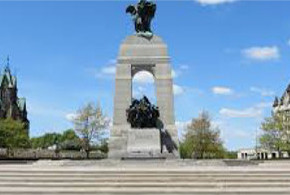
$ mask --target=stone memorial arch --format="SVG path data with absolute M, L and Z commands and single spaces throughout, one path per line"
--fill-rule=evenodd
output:
M 111 132 L 109 157 L 118 158 L 126 157 L 131 148 L 128 144 L 132 131 L 138 131 L 139 134 L 144 134 L 149 133 L 150 129 L 140 130 L 132 130 L 129 123 L 127 122 L 126 113 L 126 109 L 128 109 L 132 101 L 132 80 L 135 74 L 141 71 L 148 71 L 154 76 L 156 93 L 157 105 L 159 107 L 160 115 L 160 119 L 163 124 L 163 128 L 168 131 L 173 141 L 177 144 L 178 140 L 177 130 L 175 124 L 174 113 L 173 90 L 173 84 L 171 72 L 170 59 L 167 52 L 167 45 L 163 42 L 161 38 L 155 35 L 150 38 L 134 35 L 127 37 L 121 46 L 117 60 L 115 84 L 114 111 L 113 124 L 113 128 Z M 150 140 L 144 140 L 144 144 L 149 144 L 146 146 L 142 146 L 150 151 L 150 147 L 154 147 L 154 143 L 156 152 L 157 148 L 156 143 L 149 142 Z M 155 137 L 151 138 L 156 140 L 160 138 L 159 131 L 153 130 L 157 133 L 153 133 Z M 150 139 L 150 136 L 146 138 Z M 135 140 L 136 142 L 141 140 Z
M 129 5 L 126 10 L 126 13 L 130 13 L 133 17 L 136 33 L 135 35 L 128 36 L 120 46 L 119 55 L 117 59 L 115 85 L 113 128 L 112 127 L 109 143 L 109 158 L 134 158 L 139 157 L 143 158 L 168 157 L 178 157 L 178 138 L 177 129 L 175 125 L 173 97 L 173 84 L 171 72 L 170 61 L 167 50 L 167 45 L 163 42 L 161 38 L 153 34 L 150 27 L 151 21 L 155 15 L 156 7 L 156 3 L 146 0 L 141 0 L 135 5 Z M 132 122 L 130 125 L 127 121 L 126 110 L 132 105 L 132 80 L 135 74 L 143 70 L 151 72 L 154 77 L 156 93 L 157 105 L 159 109 L 159 119 L 153 123 L 155 128 L 132 128 Z M 137 115 L 132 115 L 137 118 L 141 117 Z M 145 116 L 149 116 L 148 112 Z

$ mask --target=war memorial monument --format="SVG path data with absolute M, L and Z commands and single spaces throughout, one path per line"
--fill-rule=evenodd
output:
M 136 34 L 126 37 L 124 42 L 120 45 L 119 55 L 117 59 L 117 68 L 116 73 L 114 105 L 113 127 L 111 134 L 109 145 L 109 158 L 114 158 L 118 159 L 127 158 L 178 158 L 178 138 L 177 129 L 175 125 L 174 113 L 173 86 L 170 63 L 170 58 L 168 55 L 167 46 L 159 36 L 153 34 L 150 25 L 156 10 L 156 3 L 141 0 L 136 6 L 130 5 L 125 11 L 133 16 Z M 132 99 L 132 78 L 140 71 L 148 71 L 154 76 L 156 87 L 157 107 L 150 110 L 151 104 L 146 97 L 139 101 Z M 153 122 L 147 119 L 152 117 Z M 131 108 L 136 107 L 136 109 Z
M 0 195 L 138 195 L 226 195 L 246 195 L 250 194 L 257 195 L 290 195 L 290 165 L 289 160 L 252 161 L 248 160 L 210 159 L 180 159 L 178 149 L 178 137 L 174 114 L 173 85 L 170 63 L 167 46 L 160 37 L 154 34 L 151 29 L 151 23 L 156 11 L 156 3 L 144 0 L 140 0 L 137 4 L 128 6 L 126 12 L 132 15 L 135 27 L 136 34 L 128 36 L 120 46 L 116 69 L 113 124 L 109 141 L 109 150 L 108 159 L 98 160 L 93 159 L 87 160 L 54 160 L 50 159 L 25 162 L 20 161 L 16 164 L 3 161 L 0 165 Z M 148 71 L 154 76 L 156 88 L 157 105 L 153 105 L 146 96 L 139 100 L 132 98 L 132 78 L 140 71 Z M 10 78 L 14 93 L 16 89 L 16 81 L 6 69 L 3 82 Z M 275 102 L 275 108 L 283 107 L 281 102 Z M 2 89 L 7 90 L 3 84 Z M 17 95 L 12 97 L 17 99 Z

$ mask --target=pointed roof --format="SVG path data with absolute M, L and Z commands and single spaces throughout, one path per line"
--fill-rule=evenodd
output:
M 8 87 L 12 88 L 15 87 L 16 87 L 17 81 L 16 77 L 11 74 L 10 65 L 10 61 L 8 56 L 7 58 L 7 62 L 4 68 L 0 77 L 0 85 L 1 87 L 6 77 L 8 83 Z
M 289 93 L 290 93 L 290 84 L 289 84 L 286 89 L 286 92 Z
M 277 107 L 279 104 L 279 100 L 277 96 L 276 95 L 273 105 L 273 107 Z

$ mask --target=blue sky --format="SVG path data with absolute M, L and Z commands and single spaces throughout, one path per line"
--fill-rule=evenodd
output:
M 215 124 L 219 126 L 226 147 L 231 150 L 240 148 L 251 147 L 255 145 L 255 135 L 262 119 L 270 114 L 272 101 L 275 95 L 281 96 L 290 81 L 290 19 L 290 2 L 282 1 L 245 1 L 213 0 L 194 0 L 190 1 L 157 1 L 157 12 L 153 24 L 153 31 L 167 43 L 172 62 L 175 90 L 175 113 L 177 124 L 180 129 L 203 109 L 209 111 Z M 27 98 L 29 117 L 31 124 L 31 136 L 38 136 L 46 132 L 60 132 L 73 126 L 68 119 L 80 106 L 89 101 L 99 101 L 108 116 L 112 117 L 113 105 L 115 60 L 117 56 L 120 43 L 128 35 L 134 33 L 130 16 L 124 13 L 126 6 L 135 1 L 91 1 L 83 2 L 79 1 L 47 2 L 38 1 L 24 2 L 10 2 L 0 1 L 0 56 L 1 68 L 5 63 L 6 56 L 10 54 L 11 68 L 18 78 L 19 95 Z M 134 82 L 135 94 L 148 94 L 151 98 L 154 94 L 154 88 L 149 76 L 141 72 Z

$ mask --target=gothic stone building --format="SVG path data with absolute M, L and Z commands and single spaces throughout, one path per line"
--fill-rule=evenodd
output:
M 274 100 L 272 113 L 276 115 L 277 114 L 282 114 L 282 120 L 283 126 L 287 131 L 286 135 L 284 135 L 284 140 L 289 140 L 290 132 L 290 83 L 284 92 L 281 98 L 275 97 L 275 100 Z M 238 159 L 269 159 L 278 158 L 279 156 L 279 152 L 277 151 L 272 151 L 267 149 L 261 148 L 251 148 L 247 149 L 240 149 L 238 152 Z M 288 152 L 282 150 L 280 158 L 289 158 L 289 156 Z
M 282 118 L 283 129 L 287 130 L 284 132 L 286 132 L 283 136 L 284 140 L 288 142 L 290 137 L 290 84 L 289 84 L 283 94 L 281 98 L 275 97 L 275 99 L 273 105 L 273 113 L 276 114 L 281 114 Z
M 25 98 L 18 98 L 17 93 L 18 92 L 17 85 L 17 81 L 16 77 L 11 75 L 11 72 L 9 67 L 7 63 L 7 65 L 0 76 L 0 118 L 3 119 L 10 118 L 23 122 L 27 131 L 27 135 L 29 132 L 29 121 L 27 118 L 26 102 Z
M 290 111 L 290 84 L 289 84 L 285 91 L 280 99 L 277 96 L 275 99 L 273 105 L 273 109 L 274 113 L 283 112 L 288 114 Z

